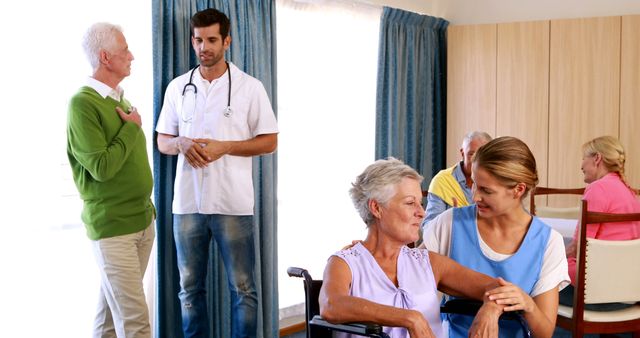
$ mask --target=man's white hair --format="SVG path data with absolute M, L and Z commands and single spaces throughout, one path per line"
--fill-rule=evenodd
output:
M 488 142 L 492 140 L 492 138 L 488 133 L 480 131 L 473 131 L 466 134 L 463 139 L 461 147 L 463 149 L 472 141 L 476 139 L 480 139 L 486 142 Z
M 101 50 L 112 52 L 116 45 L 116 33 L 118 32 L 122 33 L 122 29 L 120 26 L 104 22 L 100 22 L 92 25 L 86 32 L 83 39 L 82 46 L 85 52 L 87 59 L 94 70 L 98 68 L 100 64 L 100 54 Z

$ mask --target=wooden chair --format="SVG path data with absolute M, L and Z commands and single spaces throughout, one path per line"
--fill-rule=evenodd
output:
M 616 222 L 640 221 L 640 213 L 626 214 L 613 214 L 587 211 L 587 202 L 583 200 L 582 205 L 578 247 L 577 252 L 577 275 L 574 296 L 573 307 L 560 305 L 558 311 L 557 326 L 571 331 L 573 337 L 580 337 L 588 333 L 600 333 L 607 334 L 612 333 L 633 332 L 634 337 L 640 337 L 640 305 L 636 304 L 629 308 L 615 311 L 594 311 L 584 310 L 585 303 L 640 302 L 640 264 L 636 261 L 640 255 L 640 239 L 625 241 L 611 241 L 586 238 L 586 224 L 611 223 L 606 226 L 616 226 Z
M 536 207 L 535 201 L 535 197 L 541 195 L 553 195 L 557 194 L 562 195 L 583 195 L 584 191 L 584 188 L 560 188 L 536 187 L 531 191 L 530 202 L 530 208 L 529 210 L 531 214 L 541 217 L 557 218 L 574 219 L 578 219 L 580 216 L 580 209 L 579 205 L 575 207 L 556 207 L 540 206 Z

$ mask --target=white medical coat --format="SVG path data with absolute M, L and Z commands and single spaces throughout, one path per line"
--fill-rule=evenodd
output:
M 223 141 L 237 141 L 250 139 L 262 134 L 278 133 L 277 122 L 265 89 L 260 81 L 243 72 L 233 64 L 229 63 L 231 74 L 231 114 L 225 116 L 224 112 L 227 106 L 229 82 L 227 72 L 210 84 L 203 79 L 198 70 L 194 72 L 192 82 L 197 88 L 195 113 L 191 114 L 182 112 L 182 94 L 184 86 L 189 82 L 190 71 L 172 80 L 167 87 L 163 105 L 155 130 L 160 133 L 191 138 L 208 138 Z M 179 154 L 174 187 L 173 214 L 198 213 L 202 214 L 253 215 L 254 195 L 252 176 L 252 157 L 226 155 L 202 168 L 193 168 L 186 160 L 183 154 Z

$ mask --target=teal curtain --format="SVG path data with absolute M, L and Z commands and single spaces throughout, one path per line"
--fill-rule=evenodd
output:
M 262 81 L 269 96 L 275 112 L 277 106 L 276 97 L 276 63 L 275 0 L 254 0 L 250 1 L 232 0 L 187 1 L 152 0 L 153 23 L 154 113 L 154 128 L 161 108 L 165 89 L 171 80 L 197 65 L 197 60 L 190 43 L 190 18 L 195 12 L 208 8 L 215 8 L 227 14 L 231 21 L 232 45 L 225 57 L 244 71 Z M 277 237 L 276 186 L 277 161 L 275 155 L 266 155 L 254 158 L 255 211 L 256 269 L 259 304 L 258 337 L 278 337 Z M 171 208 L 176 162 L 176 156 L 166 156 L 159 153 L 154 137 L 154 194 L 157 211 L 158 287 L 157 292 L 156 337 L 182 338 L 180 305 L 178 299 L 179 281 L 172 228 L 172 215 Z M 208 297 L 213 337 L 225 338 L 230 336 L 230 308 L 226 274 L 215 243 L 211 247 Z
M 377 159 L 393 156 L 402 160 L 426 177 L 422 188 L 427 189 L 431 177 L 446 165 L 446 34 L 448 24 L 446 20 L 392 8 L 384 7 L 381 19 L 377 87 L 376 118 L 376 144 L 375 155 Z

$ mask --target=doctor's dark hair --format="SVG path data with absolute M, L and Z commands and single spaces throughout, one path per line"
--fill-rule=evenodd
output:
M 517 138 L 505 136 L 496 138 L 481 146 L 473 156 L 472 163 L 485 170 L 499 181 L 503 185 L 509 188 L 513 188 L 519 183 L 523 183 L 527 186 L 525 192 L 521 198 L 525 198 L 530 190 L 537 185 L 539 180 L 537 172 L 536 160 L 529 148 L 524 142 Z
M 193 36 L 194 32 L 194 28 L 198 28 L 207 27 L 215 24 L 219 24 L 220 29 L 219 30 L 223 40 L 229 35 L 230 27 L 230 21 L 228 17 L 223 13 L 213 8 L 209 8 L 198 12 L 193 15 L 190 21 L 191 29 L 191 35 Z
M 378 160 L 366 168 L 356 179 L 349 192 L 354 205 L 361 217 L 368 227 L 374 222 L 374 217 L 369 207 L 369 201 L 374 200 L 383 205 L 387 204 L 396 192 L 397 186 L 403 178 L 409 178 L 421 183 L 423 178 L 419 173 L 412 168 L 396 158 L 391 157 Z

